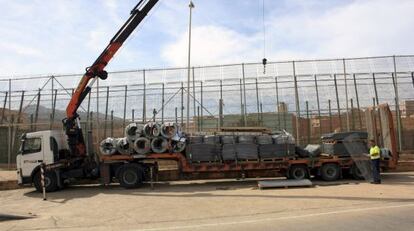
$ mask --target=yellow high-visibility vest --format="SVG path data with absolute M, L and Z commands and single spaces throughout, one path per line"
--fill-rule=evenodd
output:
M 380 148 L 376 145 L 370 148 L 370 158 L 373 159 L 379 159 L 380 157 Z

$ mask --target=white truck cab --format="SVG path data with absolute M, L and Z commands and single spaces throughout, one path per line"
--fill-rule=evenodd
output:
M 16 158 L 17 168 L 17 178 L 19 184 L 28 184 L 35 183 L 36 187 L 36 176 L 39 176 L 40 168 L 41 163 L 50 164 L 54 163 L 58 161 L 63 150 L 68 150 L 68 146 L 66 141 L 66 137 L 63 130 L 47 130 L 45 131 L 41 131 L 23 134 L 22 136 L 21 145 L 19 152 Z M 45 182 L 46 184 L 49 182 Z

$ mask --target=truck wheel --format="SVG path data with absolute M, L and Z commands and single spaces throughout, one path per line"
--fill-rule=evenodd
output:
M 321 168 L 321 176 L 323 180 L 328 181 L 334 181 L 340 178 L 340 169 L 338 165 L 333 163 L 326 163 L 328 164 L 324 164 Z
M 351 166 L 350 170 L 351 176 L 356 180 L 362 180 L 366 179 L 364 177 L 364 172 L 359 169 L 358 167 L 355 163 Z
M 44 174 L 44 178 L 45 188 L 46 192 L 52 192 L 57 190 L 58 188 L 58 184 L 57 180 L 56 173 L 52 171 L 46 171 Z M 38 192 L 43 192 L 43 190 L 41 182 L 41 172 L 39 169 L 34 176 L 33 181 L 35 187 Z
M 288 178 L 291 179 L 300 180 L 309 178 L 308 170 L 306 166 L 304 165 L 294 165 L 290 167 L 288 174 Z
M 139 165 L 135 164 L 127 164 L 120 167 L 117 177 L 119 181 L 121 186 L 128 189 L 135 188 L 136 188 L 142 185 L 144 172 L 142 168 Z

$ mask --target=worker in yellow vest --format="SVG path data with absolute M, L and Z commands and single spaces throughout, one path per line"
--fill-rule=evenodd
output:
M 377 184 L 381 184 L 380 173 L 380 149 L 376 144 L 375 140 L 370 140 L 369 144 L 370 146 L 370 158 L 372 163 L 373 181 L 370 183 Z

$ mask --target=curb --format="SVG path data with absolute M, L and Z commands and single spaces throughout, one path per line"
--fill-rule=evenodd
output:
M 0 190 L 9 190 L 16 189 L 20 188 L 20 187 L 17 182 L 17 180 L 8 180 L 6 181 L 0 181 Z

